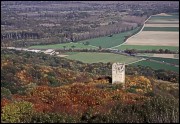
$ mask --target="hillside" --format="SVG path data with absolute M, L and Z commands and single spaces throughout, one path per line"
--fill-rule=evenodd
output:
M 11 50 L 1 49 L 1 99 L 2 109 L 1 118 L 2 122 L 28 122 L 35 123 L 39 122 L 43 123 L 82 122 L 92 122 L 111 123 L 116 122 L 120 123 L 124 122 L 128 123 L 132 122 L 136 123 L 153 122 L 179 122 L 179 94 L 178 96 L 179 89 L 178 85 L 179 75 L 174 72 L 162 70 L 155 71 L 154 69 L 138 66 L 126 66 L 126 84 L 124 90 L 120 84 L 114 85 L 111 84 L 111 71 L 112 63 L 99 63 L 87 64 L 80 62 L 43 54 L 44 53 L 35 53 Z M 170 75 L 171 78 L 167 77 Z

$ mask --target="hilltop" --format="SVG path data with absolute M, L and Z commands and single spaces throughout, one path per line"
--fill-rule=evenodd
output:
M 1 49 L 1 73 L 1 85 L 2 121 L 5 122 L 77 122 L 151 122 L 178 122 L 178 104 L 179 96 L 178 94 L 179 90 L 178 83 L 179 77 L 177 73 L 169 71 L 161 70 L 156 71 L 146 67 L 126 66 L 126 82 L 125 89 L 122 89 L 122 85 L 118 84 L 113 86 L 107 77 L 111 78 L 111 71 L 112 63 L 100 63 L 86 64 L 78 61 L 47 55 L 43 53 L 37 53 L 4 49 Z M 171 75 L 171 79 L 164 75 L 162 74 L 167 74 Z M 159 80 L 160 76 L 163 76 L 162 80 Z M 149 113 L 154 113 L 154 115 L 149 115 Z M 114 119 L 117 117 L 122 117 L 118 119 Z M 11 112 L 7 110 L 11 108 Z M 170 114 L 174 111 L 174 115 Z M 146 69 L 146 71 L 142 70 Z M 12 118 L 16 117 L 16 119 Z

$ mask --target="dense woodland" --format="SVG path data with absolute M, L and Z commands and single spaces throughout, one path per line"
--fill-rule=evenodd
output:
M 179 88 L 178 89 L 179 76 L 177 73 L 163 70 L 154 70 L 148 67 L 144 67 L 126 66 L 126 81 L 125 90 L 120 84 L 114 85 L 111 84 L 111 71 L 112 63 L 100 63 L 86 64 L 78 61 L 74 61 L 54 56 L 47 55 L 43 53 L 38 53 L 18 51 L 5 49 L 1 49 L 1 99 L 2 109 L 1 118 L 2 122 L 30 122 L 34 123 L 41 122 L 43 123 L 58 122 L 128 122 L 179 122 L 179 94 L 178 96 Z

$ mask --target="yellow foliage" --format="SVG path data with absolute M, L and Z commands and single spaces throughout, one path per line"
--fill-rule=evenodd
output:
M 126 89 L 132 88 L 132 87 L 136 89 L 136 92 L 141 93 L 146 93 L 150 91 L 152 91 L 152 85 L 149 79 L 143 76 L 127 76 L 126 78 L 126 82 L 125 83 Z

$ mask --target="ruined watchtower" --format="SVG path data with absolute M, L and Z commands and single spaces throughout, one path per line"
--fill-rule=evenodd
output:
M 117 83 L 125 83 L 125 64 L 121 63 L 113 63 L 112 68 L 112 84 Z

